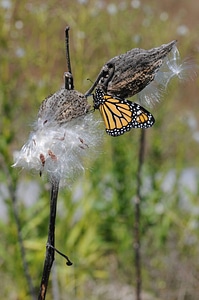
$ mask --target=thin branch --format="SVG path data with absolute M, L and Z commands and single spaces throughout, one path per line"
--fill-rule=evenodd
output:
M 70 59 L 69 44 L 69 32 L 70 28 L 68 25 L 65 30 L 65 38 L 66 54 L 66 60 L 68 72 L 66 72 L 64 73 L 65 85 L 65 89 L 69 90 L 73 90 L 74 89 L 74 85 L 72 71 Z
M 68 257 L 69 256 L 67 256 L 63 253 L 61 252 L 57 249 L 51 245 L 47 243 L 47 247 L 50 247 L 54 249 L 58 254 L 66 259 L 66 264 L 67 266 L 71 266 L 73 264 Z
M 46 295 L 49 279 L 50 274 L 54 259 L 55 249 L 54 251 L 55 237 L 55 225 L 56 217 L 57 201 L 59 189 L 59 181 L 55 179 L 53 181 L 52 179 L 50 202 L 50 215 L 49 224 L 48 237 L 46 249 L 46 255 L 44 264 L 42 277 L 38 299 L 39 300 L 44 300 Z M 47 246 L 52 244 L 52 247 Z
M 31 276 L 29 272 L 29 269 L 28 264 L 26 258 L 26 253 L 25 249 L 21 232 L 21 228 L 20 219 L 18 213 L 16 202 L 14 198 L 12 200 L 13 208 L 13 212 L 17 229 L 18 238 L 18 242 L 20 250 L 23 267 L 24 272 L 26 280 L 28 284 L 29 292 L 32 299 L 32 300 L 36 300 L 36 295 L 35 290 L 33 285 Z
M 0 157 L 1 165 L 6 175 L 8 187 L 12 204 L 13 212 L 14 217 L 17 230 L 17 236 L 21 257 L 22 261 L 23 269 L 27 283 L 29 292 L 30 297 L 31 295 L 32 300 L 36 300 L 36 296 L 31 276 L 30 275 L 28 264 L 26 258 L 26 253 L 25 249 L 21 232 L 21 228 L 20 219 L 18 213 L 16 199 L 16 188 L 11 175 L 4 158 L 2 154 L 0 154 Z
M 135 208 L 134 239 L 134 246 L 135 262 L 136 282 L 136 300 L 141 300 L 141 287 L 142 283 L 141 272 L 141 261 L 140 246 L 141 248 L 140 241 L 140 213 L 141 193 L 141 174 L 142 168 L 144 161 L 144 156 L 145 136 L 145 131 L 143 128 L 141 131 L 140 139 L 139 158 L 138 162 L 137 179 L 137 188 L 135 200 Z
M 71 64 L 70 59 L 69 44 L 69 32 L 70 28 L 68 25 L 65 30 L 65 38 L 66 54 L 66 60 L 68 71 L 68 72 L 72 74 Z

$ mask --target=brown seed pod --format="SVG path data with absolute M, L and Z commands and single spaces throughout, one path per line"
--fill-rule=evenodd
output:
M 77 118 L 87 113 L 90 107 L 85 96 L 79 92 L 75 90 L 68 90 L 63 88 L 58 91 L 52 95 L 51 95 L 44 100 L 41 105 L 38 114 L 38 118 L 40 118 L 43 122 L 43 124 L 46 124 L 50 122 L 57 122 L 59 125 L 67 122 L 75 118 Z
M 123 54 L 116 56 L 108 61 L 102 68 L 93 86 L 89 90 L 86 95 L 94 89 L 97 85 L 101 87 L 104 91 L 110 95 L 115 96 L 122 98 L 130 97 L 138 93 L 142 90 L 152 81 L 163 63 L 164 58 L 165 58 L 175 45 L 176 41 L 175 40 L 167 44 L 164 44 L 159 47 L 148 50 L 137 48 L 131 50 Z

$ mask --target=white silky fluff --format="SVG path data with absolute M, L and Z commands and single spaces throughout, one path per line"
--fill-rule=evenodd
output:
M 99 126 L 99 121 L 95 119 L 93 113 L 88 113 L 84 115 L 60 125 L 52 119 L 51 122 L 45 123 L 43 118 L 38 118 L 34 126 L 34 130 L 30 134 L 29 138 L 26 144 L 22 147 L 20 151 L 14 154 L 14 163 L 13 167 L 21 167 L 28 170 L 33 169 L 41 174 L 46 173 L 50 181 L 55 179 L 60 181 L 60 185 L 63 186 L 69 183 L 73 178 L 84 170 L 84 162 L 85 158 L 88 158 L 96 152 L 102 135 Z
M 153 81 L 147 86 L 138 94 L 138 98 L 141 105 L 145 105 L 152 106 L 161 99 L 162 94 L 166 89 L 170 81 L 173 77 L 177 77 L 182 81 L 191 79 L 196 76 L 196 66 L 193 62 L 189 61 L 181 61 L 179 52 L 175 44 L 170 53 L 164 58 L 163 63 L 160 69 L 157 73 Z

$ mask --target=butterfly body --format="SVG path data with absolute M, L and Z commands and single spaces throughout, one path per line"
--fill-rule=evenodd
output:
M 95 95 L 93 96 L 94 102 L 94 108 L 99 110 L 105 123 L 106 131 L 109 135 L 118 136 L 123 134 L 133 128 L 149 128 L 154 124 L 155 120 L 153 116 L 148 111 L 138 104 L 122 98 L 116 97 L 110 96 L 112 95 L 105 94 L 101 88 L 96 88 Z

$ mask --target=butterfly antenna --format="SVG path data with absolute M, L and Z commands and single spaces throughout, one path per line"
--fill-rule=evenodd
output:
M 66 59 L 68 72 L 66 72 L 64 73 L 65 85 L 65 89 L 69 90 L 73 90 L 74 88 L 72 72 L 71 67 L 70 59 L 69 44 L 69 32 L 70 28 L 68 25 L 65 30 L 65 37 L 66 53 Z

